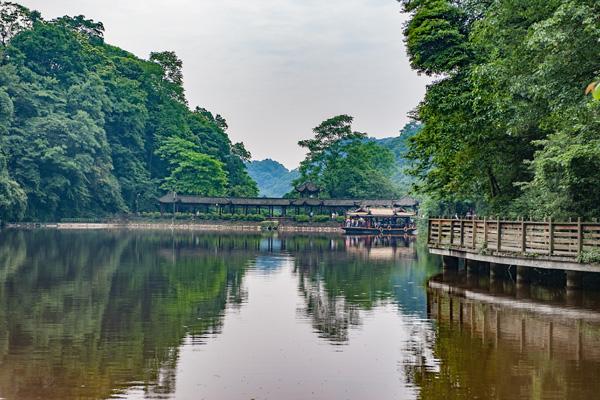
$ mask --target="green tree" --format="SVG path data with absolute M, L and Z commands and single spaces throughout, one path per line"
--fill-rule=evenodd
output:
M 165 142 L 163 146 L 158 150 L 159 155 L 170 163 L 173 167 L 170 174 L 165 180 L 162 186 L 163 189 L 185 194 L 195 194 L 207 196 L 220 196 L 225 194 L 228 182 L 224 164 L 210 156 L 197 151 L 197 145 L 185 139 L 174 137 Z
M 299 169 L 300 175 L 294 182 L 294 186 L 309 180 L 320 187 L 324 195 L 333 198 L 384 198 L 396 195 L 398 190 L 390 179 L 394 165 L 394 155 L 390 150 L 376 143 L 366 140 L 366 133 L 355 132 L 351 129 L 352 117 L 345 115 L 340 115 L 327 120 L 314 129 L 315 138 L 300 141 L 299 145 L 309 150 Z
M 39 13 L 35 11 L 31 11 L 25 7 L 16 3 L 2 1 L 0 4 L 0 44 L 4 47 L 8 46 L 10 40 L 20 32 L 27 29 L 30 29 L 35 21 L 41 17 Z
M 598 184 L 590 168 L 597 164 L 597 108 L 583 96 L 582 90 L 598 73 L 600 31 L 597 18 L 600 7 L 595 1 L 532 1 L 518 0 L 506 2 L 476 1 L 412 1 L 402 2 L 413 17 L 405 29 L 412 65 L 420 72 L 442 74 L 430 87 L 415 113 L 425 126 L 411 141 L 410 155 L 414 162 L 413 173 L 420 178 L 422 191 L 439 200 L 475 202 L 487 211 L 496 213 L 529 214 L 563 217 L 598 213 L 592 188 Z M 428 28 L 445 24 L 449 29 L 433 30 Z M 431 39 L 439 34 L 439 41 Z
M 172 93 L 173 98 L 185 104 L 188 104 L 184 94 L 183 83 L 182 62 L 173 51 L 165 51 L 163 52 L 152 52 L 150 55 L 150 61 L 157 63 L 163 69 L 163 81 Z

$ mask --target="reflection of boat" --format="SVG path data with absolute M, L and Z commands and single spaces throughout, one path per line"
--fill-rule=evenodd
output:
M 417 229 L 414 221 L 415 213 L 407 211 L 401 208 L 375 208 L 363 207 L 351 212 L 347 214 L 347 219 L 343 227 L 346 234 L 361 235 L 391 235 L 396 235 L 417 234 Z
M 357 235 L 353 236 L 347 235 L 345 241 L 347 253 L 366 255 L 369 259 L 378 260 L 390 260 L 398 258 L 416 258 L 416 253 L 415 248 L 409 244 L 416 239 L 415 236 L 405 235 Z

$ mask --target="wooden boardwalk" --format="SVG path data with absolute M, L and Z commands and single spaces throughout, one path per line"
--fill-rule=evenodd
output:
M 483 219 L 455 219 L 433 218 L 428 221 L 428 245 L 432 253 L 446 256 L 478 261 L 520 266 L 592 272 L 600 272 L 600 265 L 581 263 L 593 252 L 600 252 L 600 223 L 583 222 L 579 220 L 575 222 L 556 222 L 549 220 L 544 222 L 491 220 Z

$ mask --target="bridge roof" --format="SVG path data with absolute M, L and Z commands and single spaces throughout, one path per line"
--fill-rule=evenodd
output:
M 249 198 L 227 197 L 207 197 L 188 195 L 183 195 L 168 193 L 157 200 L 162 204 L 172 204 L 174 203 L 186 205 L 214 205 L 261 206 L 276 206 L 274 207 L 287 206 L 291 207 L 298 206 L 311 206 L 316 207 L 320 206 L 331 207 L 358 207 L 362 206 L 383 207 L 414 207 L 418 205 L 418 200 L 408 196 L 398 199 L 334 199 L 306 198 Z

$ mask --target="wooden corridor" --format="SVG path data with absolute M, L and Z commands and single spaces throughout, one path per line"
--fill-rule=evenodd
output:
M 600 272 L 600 265 L 582 263 L 591 252 L 600 252 L 600 223 L 594 223 L 578 221 L 557 223 L 551 220 L 543 222 L 525 221 L 511 221 L 479 219 L 455 219 L 431 218 L 428 224 L 428 245 L 431 252 L 443 256 L 499 264 L 541 268 L 558 269 L 569 271 Z

